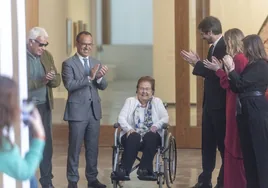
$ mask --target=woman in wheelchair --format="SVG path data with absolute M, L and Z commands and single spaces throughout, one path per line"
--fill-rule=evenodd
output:
M 121 140 L 124 150 L 120 167 L 116 175 L 123 180 L 130 173 L 138 153 L 140 150 L 143 153 L 137 173 L 139 177 L 151 176 L 155 176 L 153 169 L 153 160 L 155 155 L 157 151 L 157 147 L 161 144 L 161 138 L 159 133 L 162 131 L 162 126 L 164 123 L 168 123 L 169 117 L 167 112 L 161 99 L 154 97 L 155 87 L 155 81 L 152 77 L 148 76 L 144 76 L 139 79 L 137 83 L 136 90 L 137 95 L 134 97 L 127 98 L 118 118 L 118 122 L 122 130 L 120 134 Z

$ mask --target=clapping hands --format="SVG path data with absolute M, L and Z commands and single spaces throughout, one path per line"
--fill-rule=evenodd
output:
M 96 64 L 91 70 L 91 74 L 90 76 L 91 80 L 94 80 L 95 78 L 98 79 L 104 76 L 108 71 L 108 67 L 106 66 L 102 66 L 100 70 L 99 69 L 101 65 L 100 64 Z
M 104 74 L 105 76 L 108 71 L 108 67 L 106 66 L 102 66 L 102 67 L 98 73 L 97 72 L 96 78 L 98 79 L 104 76 Z
M 223 62 L 222 62 L 215 57 L 213 56 L 212 58 L 212 62 L 211 62 L 207 59 L 203 61 L 204 66 L 209 69 L 215 71 L 216 71 L 223 68 Z
M 188 51 L 182 50 L 181 53 L 180 52 L 182 58 L 190 64 L 190 65 L 195 66 L 198 61 L 200 61 L 200 58 L 197 53 L 196 53 L 192 51 L 186 52 Z
M 227 72 L 231 72 L 235 69 L 235 65 L 233 59 L 230 55 L 225 55 L 223 59 L 223 62 L 225 66 L 225 68 Z

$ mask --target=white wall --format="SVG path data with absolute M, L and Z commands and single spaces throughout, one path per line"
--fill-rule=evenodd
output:
M 245 35 L 252 34 L 257 34 L 263 23 L 268 14 L 268 1 L 266 0 L 212 0 L 210 2 L 210 7 L 211 5 L 210 11 L 211 15 L 218 17 L 221 21 L 223 26 L 223 30 L 225 31 L 231 28 L 235 27 L 241 29 L 244 33 Z
M 49 46 L 46 48 L 52 53 L 56 66 L 57 70 L 61 72 L 61 66 L 63 61 L 69 57 L 66 51 L 66 19 L 69 18 L 74 22 L 81 20 L 86 23 L 90 26 L 90 4 L 89 0 L 78 0 L 80 1 L 72 0 L 39 0 L 39 27 L 43 27 L 47 30 L 49 37 Z M 71 55 L 72 55 L 77 51 L 73 47 Z M 74 42 L 73 45 L 74 47 Z
M 39 26 L 45 28 L 48 33 L 49 37 L 48 42 L 49 40 L 49 44 L 47 48 L 52 54 L 55 62 L 56 67 L 58 71 L 61 71 L 61 65 L 64 60 L 68 57 L 66 51 L 66 19 L 68 16 L 68 4 L 66 0 L 39 0 Z M 77 20 L 72 20 L 75 21 Z
M 166 1 L 162 0 L 154 0 L 153 3 L 153 75 L 156 81 L 156 95 L 160 97 L 164 101 L 174 103 L 175 101 L 175 39 L 174 16 L 174 0 L 170 0 Z
M 112 0 L 111 3 L 111 44 L 152 44 L 153 36 L 152 37 L 153 31 L 153 0 Z

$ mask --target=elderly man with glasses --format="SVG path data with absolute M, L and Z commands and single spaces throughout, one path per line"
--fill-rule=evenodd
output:
M 37 27 L 33 27 L 29 32 L 27 43 L 27 57 L 28 79 L 28 93 L 29 97 L 36 105 L 42 118 L 46 136 L 46 143 L 43 156 L 43 159 L 40 165 L 40 182 L 43 188 L 53 188 L 52 179 L 53 178 L 52 171 L 52 155 L 53 151 L 52 142 L 52 134 L 51 130 L 52 122 L 52 117 L 51 112 L 53 108 L 53 97 L 52 88 L 58 87 L 61 82 L 61 78 L 56 69 L 52 55 L 45 49 L 48 44 L 48 35 L 44 28 Z

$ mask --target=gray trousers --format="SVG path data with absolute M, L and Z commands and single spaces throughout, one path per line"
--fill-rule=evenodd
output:
M 44 187 L 49 185 L 52 184 L 52 180 L 53 176 L 52 171 L 52 157 L 53 153 L 52 138 L 52 118 L 51 111 L 48 104 L 46 102 L 45 104 L 41 104 L 37 105 L 37 108 L 41 116 L 44 127 L 46 137 L 46 141 L 44 150 L 43 155 L 43 159 L 40 164 L 40 174 L 41 176 L 39 180 L 41 185 L 44 186 Z
M 84 140 L 85 149 L 86 169 L 86 177 L 89 184 L 96 179 L 98 174 L 97 166 L 98 160 L 98 146 L 99 138 L 100 124 L 100 120 L 96 120 L 93 114 L 92 107 L 88 115 L 89 118 L 88 121 L 69 121 L 69 145 L 68 149 L 67 168 L 67 177 L 68 181 L 75 182 L 79 182 L 79 174 L 78 170 L 79 166 L 79 158 L 82 142 Z

